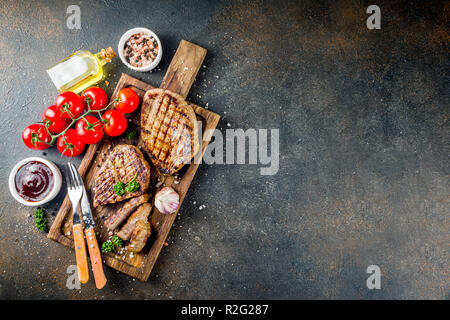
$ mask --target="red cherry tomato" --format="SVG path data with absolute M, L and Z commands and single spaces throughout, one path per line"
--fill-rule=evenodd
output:
M 133 90 L 129 88 L 125 88 L 119 91 L 118 97 L 119 101 L 114 104 L 117 110 L 123 113 L 130 113 L 134 111 L 138 108 L 139 104 L 139 97 L 134 90 Z
M 109 100 L 108 96 L 105 91 L 101 88 L 97 87 L 92 87 L 87 89 L 83 92 L 81 96 L 86 105 L 89 104 L 91 110 L 100 110 L 105 108 L 108 104 Z
M 69 91 L 60 94 L 56 99 L 55 105 L 62 111 L 63 117 L 70 119 L 79 117 L 83 114 L 85 106 L 83 101 L 80 96 L 73 92 Z
M 79 119 L 76 124 L 75 127 L 76 132 L 81 141 L 86 144 L 94 144 L 98 142 L 102 139 L 103 135 L 102 124 L 100 120 L 92 116 L 86 116 L 86 117 Z
M 62 116 L 62 112 L 56 105 L 52 105 L 45 110 L 42 116 L 42 122 L 43 120 L 45 126 L 54 134 L 60 133 L 61 132 L 69 126 L 71 122 L 72 121 Z
M 127 127 L 127 120 L 125 116 L 120 112 L 116 110 L 109 110 L 103 115 L 104 125 L 104 131 L 110 136 L 118 136 L 122 134 L 126 131 Z
M 85 143 L 83 143 L 77 135 L 75 129 L 68 129 L 65 133 L 58 138 L 57 143 L 57 149 L 64 155 L 69 157 L 73 157 L 77 156 L 82 153 L 85 147 Z
M 28 148 L 35 150 L 43 150 L 48 148 L 51 146 L 48 144 L 51 140 L 51 137 L 43 124 L 32 124 L 25 128 L 22 133 L 22 137 L 23 141 Z

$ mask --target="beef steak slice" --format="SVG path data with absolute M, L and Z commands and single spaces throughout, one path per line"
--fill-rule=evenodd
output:
M 122 144 L 115 147 L 97 172 L 94 179 L 93 190 L 94 195 L 93 200 L 94 207 L 118 202 L 144 194 L 148 188 L 150 181 L 150 168 L 143 156 L 142 152 L 136 147 L 131 145 Z M 122 195 L 118 195 L 114 190 L 114 185 L 119 182 L 128 183 L 134 178 L 139 184 L 139 189 L 134 192 L 126 192 Z

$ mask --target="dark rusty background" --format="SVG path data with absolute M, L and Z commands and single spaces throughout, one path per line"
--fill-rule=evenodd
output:
M 167 1 L 65 1 L 2 1 L 0 5 L 0 69 L 1 123 L 0 264 L 0 298 L 65 299 L 153 299 L 214 298 L 285 299 L 318 298 L 362 299 L 449 298 L 449 126 L 449 3 L 424 1 L 265 1 L 261 2 Z M 117 59 L 107 67 L 109 86 L 105 88 L 111 93 L 121 73 L 126 72 L 158 86 L 180 40 L 185 39 L 208 48 L 208 55 L 189 96 L 194 103 L 208 106 L 222 116 L 221 128 L 280 128 L 280 171 L 274 176 L 260 176 L 258 165 L 201 165 L 178 217 L 148 282 L 142 283 L 106 267 L 108 285 L 103 291 L 96 291 L 93 280 L 78 290 L 66 289 L 67 267 L 75 262 L 73 251 L 48 239 L 33 226 L 32 209 L 18 205 L 9 194 L 6 181 L 10 170 L 21 158 L 45 154 L 28 150 L 21 141 L 21 131 L 28 124 L 39 119 L 44 109 L 53 103 L 57 92 L 46 73 L 48 67 L 78 49 L 98 50 L 111 45 L 115 48 L 123 32 L 135 26 L 149 27 L 159 35 L 163 44 L 164 56 L 159 69 L 145 74 L 131 72 Z M 66 8 L 72 4 L 80 5 L 82 30 L 69 30 L 66 26 Z M 368 30 L 366 9 L 369 4 L 379 4 L 382 13 L 381 30 Z M 372 264 L 380 266 L 382 273 L 382 290 L 368 290 L 366 268 Z M 66 192 L 62 191 L 57 199 L 46 207 L 51 221 Z M 61 166 L 67 161 L 52 148 L 44 155 Z

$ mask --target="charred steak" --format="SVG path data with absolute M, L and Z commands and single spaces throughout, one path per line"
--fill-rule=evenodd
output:
M 149 221 L 140 220 L 138 221 L 137 221 L 134 229 L 131 235 L 129 244 L 127 247 L 127 251 L 132 252 L 140 252 L 144 248 L 147 241 L 151 233 L 151 227 Z
M 94 181 L 93 190 L 94 196 L 93 201 L 94 207 L 118 202 L 144 194 L 149 186 L 150 180 L 150 168 L 143 156 L 142 152 L 135 146 L 122 144 L 115 147 L 96 174 Z M 119 182 L 126 183 L 130 182 L 134 178 L 139 184 L 139 189 L 134 192 L 126 192 L 119 196 L 114 190 L 114 186 Z
M 141 220 L 145 222 L 148 221 L 148 218 L 150 214 L 152 207 L 153 206 L 149 203 L 145 203 L 138 207 L 137 209 L 128 219 L 124 226 L 122 228 L 117 234 L 118 236 L 124 240 L 129 240 L 137 222 Z
M 162 89 L 150 89 L 144 96 L 141 114 L 141 135 L 146 149 L 155 167 L 163 174 L 172 174 L 181 169 L 183 165 L 189 162 L 199 150 L 198 131 L 197 119 L 193 108 L 187 103 L 183 97 L 173 92 Z
M 133 198 L 124 203 L 122 207 L 113 213 L 108 217 L 106 221 L 106 225 L 109 230 L 113 230 L 117 228 L 120 224 L 124 222 L 133 211 L 142 204 L 148 202 L 150 195 L 146 193 L 138 197 Z

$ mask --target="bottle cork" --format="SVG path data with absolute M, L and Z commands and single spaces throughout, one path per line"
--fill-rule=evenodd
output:
M 101 55 L 105 60 L 106 62 L 110 62 L 111 60 L 112 59 L 117 56 L 115 52 L 112 48 L 113 47 L 109 47 L 105 49 L 102 49 L 101 51 Z

